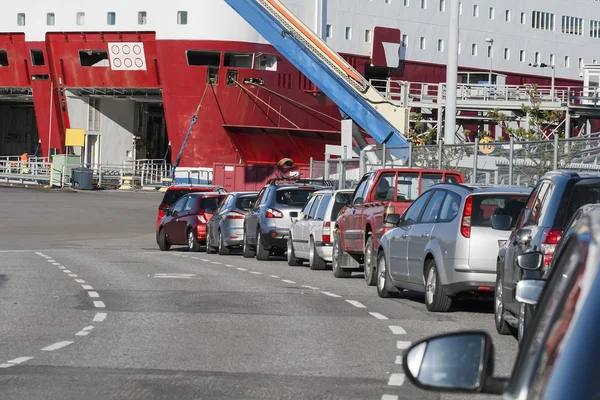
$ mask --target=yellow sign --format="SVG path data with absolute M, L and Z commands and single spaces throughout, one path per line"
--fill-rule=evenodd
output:
M 65 142 L 65 146 L 84 147 L 85 143 L 85 130 L 81 129 L 67 129 L 66 132 Z
M 494 143 L 494 139 L 490 137 L 483 137 L 479 142 L 479 149 L 483 154 L 488 155 L 494 152 L 495 148 L 495 146 L 488 143 Z

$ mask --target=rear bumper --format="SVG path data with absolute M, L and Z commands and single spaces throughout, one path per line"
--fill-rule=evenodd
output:
M 289 229 L 285 228 L 280 228 L 276 229 L 272 229 L 265 232 L 261 232 L 262 236 L 263 244 L 269 249 L 275 248 L 278 249 L 287 249 L 287 240 L 289 236 Z
M 233 246 L 241 246 L 243 243 L 243 226 L 238 227 L 225 227 L 222 232 L 223 236 L 223 244 L 228 247 Z
M 328 262 L 332 262 L 333 247 L 333 243 L 329 243 L 317 242 L 316 244 L 315 242 L 317 252 L 322 259 Z
M 495 288 L 496 278 L 496 273 L 470 272 L 464 272 L 454 271 L 449 281 L 452 282 L 444 285 L 444 291 L 447 295 L 452 296 L 464 292 L 475 292 L 483 294 L 488 293 L 493 293 Z

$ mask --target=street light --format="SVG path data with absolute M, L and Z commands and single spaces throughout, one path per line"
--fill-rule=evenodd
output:
M 550 68 L 552 69 L 551 88 L 551 100 L 554 101 L 555 93 L 555 65 L 549 65 L 545 63 L 541 63 L 538 65 L 537 63 L 533 64 L 529 63 L 529 66 L 536 68 L 538 67 L 541 68 Z
M 490 63 L 489 79 L 489 83 L 491 86 L 492 82 L 493 60 L 493 49 L 494 39 L 490 38 L 486 38 L 485 41 L 485 42 L 490 44 L 488 51 L 489 51 Z

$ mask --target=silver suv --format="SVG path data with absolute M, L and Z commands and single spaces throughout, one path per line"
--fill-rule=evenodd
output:
M 269 180 L 266 185 L 260 192 L 257 199 L 244 219 L 243 256 L 248 259 L 255 256 L 259 260 L 268 260 L 270 255 L 284 255 L 287 248 L 287 240 L 292 223 L 297 219 L 299 213 L 305 205 L 313 192 L 334 186 L 329 182 L 286 178 Z
M 517 187 L 489 187 L 458 184 L 439 184 L 419 196 L 401 217 L 397 214 L 389 214 L 385 221 L 398 226 L 382 236 L 378 252 L 377 265 L 377 290 L 380 297 L 389 297 L 400 292 L 404 289 L 425 292 L 425 303 L 429 311 L 445 312 L 449 310 L 453 299 L 465 294 L 493 294 L 496 278 L 496 265 L 499 249 L 508 239 L 510 232 L 496 231 L 491 226 L 491 217 L 499 207 L 512 215 L 515 221 L 525 204 L 532 189 Z

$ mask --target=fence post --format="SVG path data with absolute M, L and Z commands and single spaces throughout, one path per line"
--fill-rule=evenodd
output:
M 473 172 L 471 179 L 471 184 L 476 184 L 477 182 L 478 159 L 478 153 L 479 139 L 477 136 L 474 143 Z
M 386 166 L 386 145 L 384 142 L 382 149 L 383 149 L 382 154 L 382 168 L 385 168 Z
M 438 140 L 438 170 L 441 170 L 442 168 L 442 160 L 443 146 L 443 142 L 440 140 Z
M 508 185 L 511 186 L 513 182 L 513 169 L 514 149 L 514 137 L 510 135 L 509 154 L 509 168 Z
M 311 155 L 310 159 L 309 174 L 309 178 L 313 179 L 313 158 Z
M 325 153 L 325 161 L 323 179 L 325 180 L 329 180 L 330 176 L 330 164 L 329 166 L 330 155 L 329 153 Z
M 558 169 L 558 163 L 559 143 L 559 136 L 556 132 L 554 135 L 554 145 L 553 164 L 553 169 L 556 170 Z
M 412 168 L 412 154 L 413 146 L 412 141 L 409 141 L 409 146 L 408 163 L 408 167 L 411 168 Z
M 361 179 L 361 177 L 365 175 L 366 171 L 366 154 L 364 150 L 361 150 L 359 154 L 359 179 Z
M 344 164 L 341 158 L 338 161 L 338 189 L 342 189 L 343 187 L 343 177 L 345 173 L 344 168 Z

